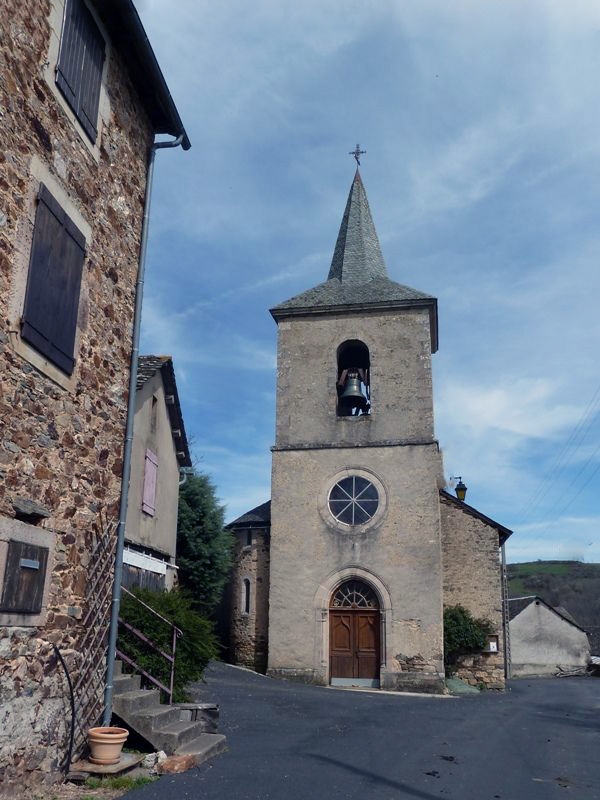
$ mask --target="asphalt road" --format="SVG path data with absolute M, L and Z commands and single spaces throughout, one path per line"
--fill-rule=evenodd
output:
M 403 800 L 447 800 L 600 800 L 600 679 L 584 678 L 541 679 L 512 681 L 509 691 L 456 698 L 398 695 L 305 686 L 271 679 L 217 663 L 207 672 L 206 683 L 196 686 L 195 700 L 221 703 L 220 731 L 228 736 L 228 751 L 193 771 L 166 777 L 125 797 L 140 800 L 197 798 L 201 800 Z

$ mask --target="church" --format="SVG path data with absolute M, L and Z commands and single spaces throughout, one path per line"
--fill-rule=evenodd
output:
M 444 693 L 443 607 L 461 604 L 476 617 L 490 619 L 494 630 L 484 651 L 461 658 L 457 674 L 471 684 L 503 689 L 508 645 L 503 607 L 503 553 L 510 531 L 447 491 L 440 448 L 435 436 L 431 360 L 438 347 L 437 298 L 390 280 L 358 168 L 350 190 L 326 281 L 270 309 L 278 330 L 275 444 L 272 448 L 271 500 L 242 515 L 228 526 L 235 536 L 234 563 L 229 590 L 229 660 L 276 677 L 319 684 Z

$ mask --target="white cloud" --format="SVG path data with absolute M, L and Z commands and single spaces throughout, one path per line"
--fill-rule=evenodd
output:
M 513 537 L 523 555 L 552 552 L 559 531 L 544 536 L 524 526 L 532 516 L 550 518 L 554 459 L 583 413 L 598 384 L 600 249 L 596 210 L 600 205 L 600 123 L 598 101 L 600 5 L 582 0 L 508 0 L 439 2 L 432 0 L 303 2 L 259 0 L 249 9 L 239 0 L 215 5 L 203 0 L 137 0 L 144 22 L 192 142 L 192 151 L 163 153 L 157 161 L 144 330 L 144 350 L 173 353 L 189 431 L 193 431 L 222 495 L 235 515 L 265 499 L 273 431 L 273 396 L 276 329 L 267 308 L 325 279 L 353 168 L 348 152 L 358 140 L 367 153 L 361 168 L 392 278 L 439 296 L 441 346 L 435 359 L 436 423 L 448 471 L 465 477 L 473 504 L 520 532 Z M 600 434 L 597 420 L 560 464 L 560 487 L 568 487 L 588 458 L 585 481 L 596 463 L 593 443 Z M 574 518 L 585 519 L 598 491 L 595 477 L 567 510 Z M 557 518 L 581 482 L 577 480 L 555 509 Z M 541 481 L 547 492 L 543 502 L 530 508 Z
M 510 562 L 529 561 L 538 559 L 559 560 L 580 560 L 590 562 L 600 562 L 600 517 L 568 517 L 546 520 L 522 526 L 507 542 L 507 558 Z

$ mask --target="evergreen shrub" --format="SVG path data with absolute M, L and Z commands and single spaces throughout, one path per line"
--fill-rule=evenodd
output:
M 456 605 L 444 608 L 444 660 L 447 671 L 451 673 L 459 656 L 483 650 L 487 642 L 487 638 L 494 630 L 492 623 L 486 619 L 477 619 L 461 605 Z
M 219 647 L 214 631 L 213 623 L 194 611 L 191 596 L 178 590 L 157 592 L 146 589 L 135 588 L 132 593 L 138 598 L 180 629 L 183 635 L 177 639 L 174 687 L 174 701 L 187 702 L 190 698 L 185 688 L 192 682 L 200 680 L 209 661 L 218 657 Z M 172 646 L 172 628 L 156 617 L 133 598 L 124 593 L 121 602 L 120 617 L 141 632 L 163 651 L 170 654 Z M 131 658 L 146 671 L 168 686 L 170 673 L 170 662 L 121 625 L 119 629 L 118 648 Z

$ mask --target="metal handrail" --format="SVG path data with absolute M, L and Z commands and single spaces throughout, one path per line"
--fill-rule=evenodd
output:
M 170 675 L 168 687 L 157 678 L 145 670 L 130 657 L 117 647 L 116 652 L 117 656 L 152 683 L 167 694 L 169 704 L 173 704 L 175 663 L 177 639 L 183 637 L 183 632 L 169 620 L 157 612 L 125 587 L 121 587 L 123 592 L 127 594 L 156 617 L 168 625 L 172 630 L 172 645 L 170 654 L 165 652 L 147 636 L 119 616 L 118 621 L 123 627 L 168 661 L 170 665 Z

